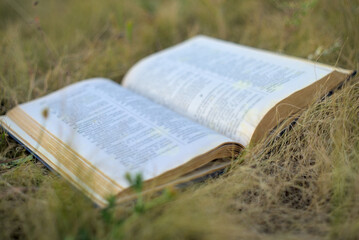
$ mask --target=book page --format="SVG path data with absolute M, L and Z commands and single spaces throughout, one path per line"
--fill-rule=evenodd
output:
M 200 123 L 246 146 L 250 141 L 256 127 L 266 113 L 279 102 L 295 92 L 308 86 L 332 72 L 333 68 L 327 66 L 242 46 L 206 37 L 200 36 L 158 53 L 144 59 L 135 65 L 125 77 L 124 86 Z
M 117 182 L 121 187 L 126 188 L 129 184 L 125 178 L 126 173 L 135 174 L 140 172 L 145 180 L 153 178 L 167 171 L 175 168 L 187 162 L 196 156 L 203 154 L 222 144 L 232 140 L 177 114 L 171 110 L 166 108 L 132 92 L 111 81 L 103 79 L 92 79 L 72 85 L 40 99 L 21 105 L 8 113 L 8 117 L 18 124 L 24 119 L 25 125 L 30 125 L 30 119 L 34 120 L 33 125 L 39 124 L 50 137 L 59 141 L 63 142 L 81 158 Z M 37 139 L 31 139 L 44 148 L 48 140 L 40 133 Z M 53 156 L 58 161 L 57 165 L 63 164 L 61 157 Z

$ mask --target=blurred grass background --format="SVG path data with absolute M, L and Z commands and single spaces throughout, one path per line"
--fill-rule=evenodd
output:
M 268 139 L 247 150 L 240 159 L 241 164 L 235 166 L 220 178 L 195 185 L 179 192 L 173 197 L 158 203 L 143 211 L 136 211 L 135 203 L 109 207 L 103 210 L 93 207 L 92 203 L 60 177 L 46 169 L 3 132 L 0 132 L 0 239 L 239 239 L 359 239 L 359 129 L 359 86 L 357 77 L 332 96 L 310 107 L 300 118 L 294 128 L 279 139 Z M 198 34 L 204 34 L 238 43 L 305 58 L 349 69 L 358 69 L 359 49 L 359 0 L 353 0 L 191 0 L 176 1 L 172 0 L 117 0 L 95 1 L 66 0 L 60 1 L 0 0 L 0 115 L 4 114 L 17 104 L 42 96 L 71 83 L 87 78 L 101 76 L 120 82 L 127 70 L 138 60 L 152 53 L 173 45 Z

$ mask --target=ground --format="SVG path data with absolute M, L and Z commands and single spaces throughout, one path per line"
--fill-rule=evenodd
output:
M 72 187 L 55 173 L 50 172 L 2 131 L 0 135 L 0 239 L 233 239 L 357 239 L 359 235 L 359 125 L 359 78 L 355 77 L 332 95 L 309 107 L 300 117 L 292 129 L 279 137 L 271 136 L 250 147 L 237 159 L 233 160 L 233 167 L 217 179 L 210 179 L 205 182 L 152 199 L 144 199 L 144 207 L 133 202 L 116 206 L 110 203 L 107 209 L 96 208 L 83 194 Z M 17 104 L 42 96 L 76 81 L 87 78 L 101 76 L 120 82 L 128 69 L 138 60 L 152 53 L 173 45 L 198 34 L 202 34 L 268 50 L 309 59 L 348 69 L 358 69 L 359 49 L 359 0 L 353 0 L 266 0 L 215 0 L 181 1 L 169 0 L 147 1 L 143 0 L 103 1 L 88 0 L 56 1 L 0 0 L 0 115 L 4 114 Z

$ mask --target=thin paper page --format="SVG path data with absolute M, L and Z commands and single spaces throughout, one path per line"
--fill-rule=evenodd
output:
M 64 142 L 91 163 L 122 186 L 127 188 L 128 184 L 124 177 L 126 173 L 142 173 L 145 180 L 152 178 L 181 165 L 198 155 L 205 153 L 223 143 L 231 140 L 176 113 L 166 108 L 132 92 L 111 81 L 102 79 L 95 79 L 78 83 L 45 97 L 20 106 L 22 110 L 37 122 L 42 125 L 57 138 Z M 49 109 L 49 115 L 45 119 L 43 109 Z
M 330 73 L 334 69 L 322 65 L 318 65 L 308 62 L 230 43 L 205 37 L 197 37 L 183 43 L 153 55 L 141 61 L 130 70 L 125 79 L 124 84 L 128 88 L 176 111 L 246 146 L 249 142 L 256 127 L 265 114 L 281 100 Z
M 84 191 L 100 205 L 104 205 L 108 202 L 104 198 L 95 191 L 89 187 L 87 182 L 82 181 L 78 176 L 68 169 L 68 167 L 60 163 L 57 158 L 40 145 L 39 145 L 37 140 L 34 139 L 30 136 L 21 128 L 14 122 L 9 118 L 5 116 L 0 116 L 0 122 L 2 123 L 2 127 L 8 126 L 12 128 L 7 128 L 8 133 L 9 133 L 24 144 L 26 143 L 26 148 L 33 153 L 37 152 L 41 152 L 41 156 L 39 153 L 38 157 L 46 157 L 47 161 L 43 162 L 48 166 L 64 175 L 66 179 L 75 181 L 80 188 Z M 42 159 L 43 161 L 46 159 Z

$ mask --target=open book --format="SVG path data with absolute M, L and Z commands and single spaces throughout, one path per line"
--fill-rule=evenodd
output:
M 352 75 L 353 71 L 344 70 L 305 60 L 298 59 L 234 44 L 202 36 L 198 36 L 175 46 L 152 55 L 142 60 L 130 69 L 125 78 L 122 85 L 103 78 L 88 79 L 71 85 L 41 98 L 19 105 L 0 118 L 0 123 L 4 129 L 50 167 L 79 188 L 102 207 L 107 204 L 106 198 L 111 195 L 118 195 L 118 199 L 122 200 L 130 197 L 129 184 L 125 177 L 126 173 L 133 174 L 141 173 L 147 190 L 160 189 L 170 184 L 175 184 L 202 176 L 223 168 L 229 164 L 229 159 L 235 156 L 250 143 L 261 139 L 283 120 L 295 116 L 310 103 L 337 87 Z

